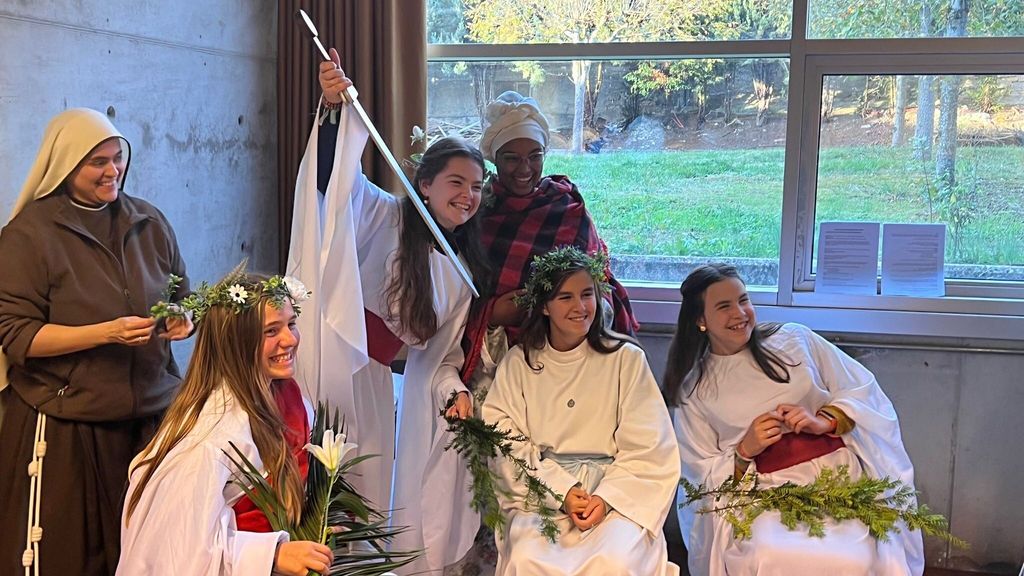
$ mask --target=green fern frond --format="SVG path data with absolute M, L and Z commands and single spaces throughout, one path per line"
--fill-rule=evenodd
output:
M 496 424 L 489 424 L 478 418 L 470 417 L 465 419 L 445 418 L 452 437 L 444 450 L 453 449 L 462 456 L 471 475 L 472 508 L 480 514 L 485 525 L 497 533 L 504 529 L 508 521 L 501 510 L 496 494 L 507 492 L 502 489 L 498 477 L 489 467 L 489 462 L 500 456 L 510 462 L 515 469 L 515 479 L 525 484 L 527 492 L 524 501 L 524 509 L 538 514 L 541 519 L 540 532 L 552 543 L 556 542 L 559 531 L 553 519 L 558 510 L 547 503 L 552 499 L 560 506 L 563 498 L 533 474 L 536 470 L 527 462 L 513 454 L 513 443 L 529 441 L 527 437 L 498 429 Z M 456 396 L 454 392 L 440 413 L 443 419 L 446 412 L 454 403 Z
M 948 523 L 942 515 L 933 513 L 927 506 L 911 504 L 918 492 L 900 481 L 888 478 L 871 478 L 866 476 L 851 481 L 847 465 L 836 469 L 824 468 L 812 482 L 802 485 L 788 483 L 764 490 L 758 486 L 756 474 L 749 473 L 739 478 L 730 477 L 716 488 L 693 484 L 684 478 L 679 482 L 687 496 L 683 506 L 706 499 L 711 502 L 696 511 L 701 514 L 716 513 L 732 526 L 735 539 L 750 539 L 752 523 L 761 513 L 771 510 L 779 512 L 782 524 L 792 531 L 803 525 L 811 537 L 824 537 L 826 519 L 841 520 L 856 519 L 864 523 L 872 536 L 883 542 L 901 530 L 897 522 L 902 521 L 910 529 L 941 538 L 958 547 L 967 548 L 967 542 L 948 533 Z

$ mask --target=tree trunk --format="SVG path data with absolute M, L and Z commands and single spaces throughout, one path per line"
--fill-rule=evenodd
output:
M 900 75 L 895 78 L 896 88 L 894 108 L 894 114 L 892 144 L 893 147 L 897 147 L 902 146 L 905 142 L 907 95 L 909 88 L 909 78 L 904 75 Z
M 930 160 L 934 135 L 934 115 L 935 111 L 934 76 L 925 75 L 918 78 L 917 120 L 915 128 L 914 143 L 915 157 L 919 160 Z
M 962 81 L 959 75 L 948 75 L 943 78 L 941 85 L 938 148 L 936 154 L 935 174 L 945 189 L 951 189 L 955 183 L 955 162 L 957 131 L 957 117 L 960 88 Z M 951 0 L 951 4 L 946 36 L 951 37 L 965 36 L 968 11 L 968 0 Z
M 482 128 L 486 107 L 490 102 L 493 97 L 491 93 L 495 67 L 493 64 L 480 63 L 469 63 L 468 67 L 473 80 L 474 100 L 480 122 Z
M 935 98 L 933 88 L 933 76 L 926 75 L 918 77 L 917 120 L 915 125 L 914 144 L 915 158 L 920 161 L 925 161 L 931 159 L 931 153 L 934 129 L 934 114 Z M 931 37 L 931 9 L 927 3 L 922 3 L 920 32 L 923 37 Z
M 598 62 L 597 67 L 593 74 L 588 76 L 586 94 L 586 101 L 584 117 L 584 126 L 596 129 L 597 115 L 597 106 L 598 98 L 603 82 L 604 62 Z
M 753 62 L 753 84 L 757 109 L 756 126 L 761 127 L 766 123 L 771 102 L 774 96 L 774 86 L 772 81 L 773 63 L 760 61 Z
M 585 110 L 587 80 L 589 76 L 590 62 L 581 60 L 574 60 L 572 63 L 572 80 L 575 88 L 574 101 L 574 111 L 572 137 L 572 147 L 571 151 L 574 153 L 583 153 L 584 108 Z
M 955 185 L 955 160 L 957 144 L 957 130 L 958 104 L 961 81 L 960 76 L 954 75 L 942 77 L 940 93 L 940 112 L 936 153 L 935 174 L 941 184 L 940 188 L 949 189 Z
M 726 60 L 726 65 L 724 76 L 724 100 L 723 105 L 725 117 L 724 123 L 727 125 L 733 120 L 732 98 L 733 98 L 732 84 L 735 71 L 735 67 L 730 60 Z

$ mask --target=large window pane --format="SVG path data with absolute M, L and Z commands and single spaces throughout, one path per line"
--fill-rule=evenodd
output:
M 776 39 L 789 37 L 791 26 L 791 0 L 718 0 L 703 2 L 688 0 L 589 0 L 585 1 L 545 0 L 428 0 L 428 42 L 442 44 L 474 43 L 493 44 L 537 44 L 681 41 L 700 40 Z
M 482 111 L 485 104 L 507 89 L 536 97 L 550 122 L 553 136 L 543 173 L 568 175 L 578 185 L 613 256 L 615 273 L 622 279 L 678 283 L 694 265 L 713 259 L 739 263 L 750 284 L 773 285 L 777 284 L 788 77 L 784 61 L 777 59 L 705 59 L 662 62 L 515 62 L 430 63 L 428 71 L 428 136 L 458 133 L 475 140 L 479 137 Z
M 808 37 L 838 39 L 867 38 L 953 37 L 991 37 L 1024 36 L 1024 0 L 809 0 Z
M 825 76 L 823 87 L 815 224 L 825 221 L 863 221 L 947 224 L 946 252 L 946 278 L 1024 280 L 1024 76 L 978 76 Z

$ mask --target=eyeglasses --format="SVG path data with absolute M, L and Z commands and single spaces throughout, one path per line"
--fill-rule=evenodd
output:
M 545 153 L 541 151 L 530 154 L 526 157 L 522 157 L 516 154 L 511 153 L 501 154 L 497 157 L 498 162 L 504 167 L 516 169 L 524 162 L 531 166 L 538 166 L 542 164 L 544 159 Z

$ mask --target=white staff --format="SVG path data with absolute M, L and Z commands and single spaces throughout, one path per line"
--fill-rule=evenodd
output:
M 357 114 L 366 127 L 377 148 L 384 157 L 392 171 L 397 175 L 413 205 L 431 232 L 435 240 L 452 263 L 475 297 L 479 297 L 479 293 L 474 284 L 471 277 L 444 236 L 420 197 L 415 192 L 412 185 L 405 174 L 391 151 L 377 130 L 358 100 L 358 94 L 354 86 L 349 86 L 340 94 L 347 104 L 352 105 Z M 325 61 L 331 61 L 330 56 L 318 38 L 317 29 L 305 11 L 300 9 L 298 13 L 310 33 L 315 44 Z

